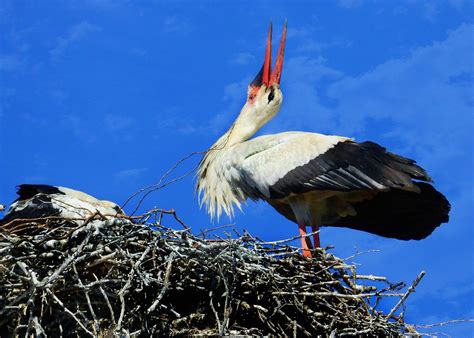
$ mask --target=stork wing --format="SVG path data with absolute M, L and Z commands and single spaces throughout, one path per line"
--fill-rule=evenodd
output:
M 4 218 L 0 222 L 4 224 L 14 219 L 27 219 L 54 216 L 59 216 L 68 219 L 86 218 L 89 217 L 98 211 L 105 216 L 115 215 L 122 212 L 120 208 L 111 202 L 101 201 L 83 192 L 63 187 L 59 187 L 47 185 L 31 184 L 23 184 L 18 186 L 17 193 L 19 197 L 14 201 L 6 213 Z
M 427 181 L 431 180 L 425 171 L 411 160 L 386 151 L 386 149 L 372 142 L 357 143 L 348 138 L 301 132 L 289 132 L 273 135 L 259 137 L 239 145 L 243 158 L 241 165 L 241 177 L 257 197 L 270 198 L 282 198 L 294 193 L 301 193 L 313 190 L 348 191 L 359 190 L 385 190 L 393 187 L 410 190 L 417 188 L 413 185 L 412 178 Z

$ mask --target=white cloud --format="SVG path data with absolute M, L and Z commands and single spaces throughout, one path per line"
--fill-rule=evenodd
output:
M 96 141 L 97 137 L 97 133 L 92 131 L 90 127 L 86 125 L 82 119 L 76 114 L 64 114 L 61 119 L 60 123 L 63 125 L 66 130 L 71 130 L 74 135 L 83 141 L 87 143 L 92 143 Z
M 215 115 L 208 124 L 204 126 L 204 130 L 205 130 L 214 134 L 223 134 L 228 127 L 230 127 L 233 121 L 245 103 L 248 85 L 251 81 L 249 77 L 245 77 L 240 81 L 231 83 L 226 86 L 224 90 L 223 102 L 224 102 L 226 108 Z
M 69 2 L 70 6 L 74 9 L 81 8 L 79 9 L 85 8 L 94 10 L 109 11 L 115 10 L 128 5 L 133 2 L 130 0 L 70 0 Z
M 135 179 L 139 177 L 145 173 L 149 169 L 147 168 L 130 168 L 132 169 L 127 169 L 121 170 L 115 173 L 114 176 L 115 178 L 120 180 L 127 179 Z
M 287 33 L 287 39 L 301 38 L 305 38 L 312 35 L 311 34 L 314 29 L 315 28 L 307 26 L 309 27 L 292 27 Z
M 106 128 L 110 131 L 115 132 L 124 130 L 130 128 L 133 124 L 133 120 L 129 117 L 120 116 L 115 114 L 106 114 L 104 118 L 104 123 Z
M 88 35 L 92 33 L 100 31 L 102 29 L 98 26 L 90 23 L 86 21 L 80 23 L 71 27 L 66 35 L 58 38 L 56 45 L 53 49 L 50 50 L 50 56 L 52 60 L 56 60 L 60 58 L 66 51 L 69 46 L 74 43 L 83 39 Z
M 343 73 L 325 65 L 325 61 L 322 57 L 314 58 L 301 56 L 288 59 L 286 63 L 282 81 L 284 86 L 283 90 L 284 100 L 281 112 L 268 127 L 271 132 L 276 132 L 288 130 L 306 130 L 324 132 L 329 132 L 330 128 L 337 122 L 337 116 L 332 109 L 322 105 L 320 89 L 322 84 L 328 81 L 334 82 L 343 77 Z M 291 84 L 286 87 L 286 83 Z
M 314 26 L 308 26 L 306 27 L 293 27 L 289 30 L 287 35 L 287 39 L 291 39 L 294 46 L 292 50 L 292 54 L 297 54 L 299 53 L 304 54 L 304 52 L 311 52 L 311 55 L 314 55 L 315 53 L 319 53 L 324 50 L 335 48 L 347 48 L 353 46 L 351 41 L 336 39 L 324 42 L 319 41 L 315 40 L 314 36 L 319 36 L 318 29 Z
M 59 88 L 57 88 L 50 90 L 49 93 L 51 97 L 57 104 L 61 104 L 69 98 L 69 94 L 64 90 Z
M 427 2 L 422 5 L 422 14 L 424 18 L 431 22 L 434 22 L 436 19 L 439 13 L 439 10 L 435 2 Z
M 96 123 L 91 117 L 73 113 L 66 113 L 61 115 L 60 122 L 63 129 L 70 130 L 75 137 L 86 143 L 95 143 L 100 136 L 100 132 L 97 132 L 97 128 L 91 128 L 91 124 Z M 122 132 L 134 125 L 134 121 L 130 118 L 113 114 L 106 114 L 104 118 L 102 128 L 100 130 L 112 133 L 117 133 L 121 132 L 119 136 L 121 143 L 133 137 L 133 133 Z M 60 104 L 62 99 L 63 100 L 67 99 L 67 94 L 60 91 L 56 94 L 60 96 L 56 99 Z M 30 114 L 23 117 L 31 120 L 34 117 Z
M 233 59 L 231 59 L 230 63 L 240 65 L 246 65 L 252 63 L 256 61 L 255 57 L 251 54 L 247 52 L 240 52 L 242 53 L 238 53 Z
M 350 8 L 354 8 L 358 7 L 362 5 L 364 1 L 362 0 L 339 0 L 338 2 L 339 6 L 349 9 Z
M 429 149 L 449 147 L 449 143 L 444 142 L 445 139 L 464 138 L 463 128 L 472 116 L 472 100 L 470 96 L 471 90 L 469 86 L 453 80 L 474 73 L 472 59 L 472 43 L 470 39 L 474 33 L 474 26 L 466 24 L 449 33 L 446 40 L 416 49 L 406 58 L 387 61 L 374 69 L 358 77 L 346 77 L 332 84 L 327 94 L 338 103 L 334 112 L 343 117 L 338 129 L 352 134 L 364 131 L 372 120 L 385 120 L 397 127 L 389 130 L 392 136 L 403 138 L 404 141 L 425 149 Z M 452 132 L 458 130 L 457 134 Z
M 332 48 L 347 48 L 352 46 L 352 42 L 348 41 L 334 41 L 326 43 L 318 42 L 315 41 L 310 38 L 305 38 L 296 46 L 295 51 L 296 53 L 301 52 L 316 52 L 320 53 L 321 51 L 326 50 Z
M 5 0 L 0 2 L 0 20 L 5 23 L 6 22 L 8 22 L 12 20 L 14 8 L 13 3 L 13 1 L 9 0 Z
M 376 136 L 397 138 L 404 144 L 430 152 L 436 147 L 439 157 L 454 153 L 444 139 L 463 138 L 467 143 L 467 137 L 464 126 L 471 122 L 468 117 L 472 115 L 471 87 L 465 83 L 472 82 L 473 71 L 471 38 L 474 33 L 473 25 L 464 24 L 450 33 L 444 41 L 415 49 L 406 58 L 390 60 L 357 77 L 344 76 L 341 72 L 326 66 L 325 60 L 320 58 L 315 59 L 300 57 L 289 59 L 286 65 L 286 81 L 291 84 L 284 93 L 286 99 L 279 117 L 275 120 L 273 128 L 304 129 L 310 126 L 319 131 L 335 131 L 351 136 L 369 133 Z M 384 130 L 366 130 L 374 120 L 387 122 Z M 332 102 L 330 105 L 322 102 L 323 97 Z
M 135 56 L 141 57 L 146 56 L 147 52 L 145 49 L 136 47 L 130 50 L 130 53 Z
M 462 10 L 466 7 L 464 6 L 472 6 L 472 2 L 469 0 L 448 0 L 449 4 L 458 10 Z
M 22 67 L 24 63 L 23 62 L 18 56 L 14 55 L 0 55 L 0 71 L 15 71 Z
M 163 29 L 165 33 L 186 33 L 188 32 L 190 27 L 189 26 L 188 22 L 176 16 L 172 16 L 165 18 L 165 19 L 163 23 Z
M 368 0 L 338 0 L 337 3 L 340 7 L 347 9 L 356 9 L 364 5 L 377 8 L 381 11 L 389 10 L 387 12 L 396 15 L 403 14 L 415 10 L 420 11 L 421 17 L 432 22 L 434 22 L 440 13 L 439 6 L 450 6 L 456 10 L 462 12 L 460 11 L 472 10 L 472 1 L 468 0 L 452 0 L 444 1 L 422 0 L 408 0 L 390 1 Z
M 251 82 L 250 77 L 246 77 L 239 81 L 228 84 L 224 89 L 223 102 L 225 109 L 217 112 L 208 120 L 204 122 L 202 120 L 196 121 L 187 117 L 183 117 L 176 109 L 168 109 L 165 111 L 165 115 L 174 117 L 164 119 L 160 118 L 159 126 L 163 129 L 172 129 L 184 135 L 196 134 L 201 135 L 213 134 L 214 135 L 223 134 L 227 128 L 231 126 L 233 119 L 236 118 L 245 102 L 248 84 Z

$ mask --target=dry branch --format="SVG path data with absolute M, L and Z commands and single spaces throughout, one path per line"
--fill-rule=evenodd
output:
M 220 335 L 231 334 L 250 335 L 335 336 L 372 334 L 378 336 L 399 336 L 405 333 L 416 334 L 415 330 L 400 319 L 395 321 L 391 317 L 415 287 L 415 283 L 404 293 L 399 284 L 390 284 L 384 276 L 357 275 L 356 267 L 322 249 L 316 249 L 313 260 L 301 257 L 296 248 L 286 245 L 289 240 L 264 242 L 246 233 L 235 238 L 226 238 L 212 241 L 193 234 L 173 210 L 156 209 L 133 219 L 142 225 L 125 218 L 106 219 L 98 215 L 90 219 L 78 221 L 55 218 L 37 219 L 7 224 L 0 227 L 0 336 L 21 335 L 67 336 L 73 334 L 93 336 L 119 335 L 124 336 L 191 334 Z M 376 308 L 380 298 L 397 297 L 401 300 L 388 315 Z M 172 220 L 179 222 L 184 230 L 175 230 L 162 224 Z M 160 223 L 145 223 L 150 219 L 159 219 Z M 357 284 L 362 279 L 365 285 Z

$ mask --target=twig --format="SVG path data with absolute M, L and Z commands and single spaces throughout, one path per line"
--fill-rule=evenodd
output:
M 77 271 L 75 264 L 73 264 L 73 269 L 80 287 L 82 288 L 87 301 L 88 306 L 94 322 L 93 331 L 94 336 L 97 336 L 97 330 L 99 327 L 99 323 L 97 319 L 97 317 L 91 303 L 88 290 L 87 289 L 82 282 L 82 281 Z
M 94 337 L 94 334 L 88 330 L 74 314 L 64 305 L 62 301 L 58 299 L 56 295 L 48 288 L 46 290 L 49 295 L 53 297 L 53 298 L 63 309 L 66 313 L 70 315 L 85 332 L 91 336 Z
M 360 299 L 370 297 L 378 296 L 378 293 L 352 294 L 342 294 L 334 292 L 274 292 L 271 294 L 280 295 L 291 295 L 309 297 L 330 297 L 343 298 Z M 396 293 L 387 293 L 382 295 L 385 297 L 401 297 L 405 294 Z
M 217 312 L 213 303 L 213 293 L 212 289 L 209 293 L 209 303 L 212 310 L 214 314 L 216 320 L 217 328 L 218 326 L 218 331 L 222 336 L 223 329 L 220 321 L 219 316 Z
M 122 209 L 134 198 L 140 194 L 148 190 L 152 190 L 147 192 L 146 192 L 144 197 L 138 203 L 131 215 L 134 215 L 139 208 L 145 197 L 151 192 L 155 190 L 163 187 L 162 183 L 179 165 L 195 155 L 201 155 L 206 153 L 208 151 L 203 151 L 199 152 L 193 152 L 184 157 L 179 160 L 168 170 L 162 175 L 158 182 L 154 184 L 140 189 L 134 193 L 123 203 L 121 207 Z M 187 176 L 186 174 L 183 178 Z
M 147 313 L 153 312 L 163 297 L 169 287 L 170 277 L 172 265 L 175 255 L 176 254 L 172 253 L 171 254 L 168 259 L 163 286 L 155 301 L 153 303 L 147 310 Z
M 391 318 L 397 310 L 404 302 L 412 292 L 414 292 L 416 287 L 426 273 L 425 271 L 421 271 L 420 273 L 406 292 L 399 301 L 392 309 L 386 317 Z
M 160 215 L 167 214 L 172 215 L 176 221 L 182 225 L 190 234 L 191 230 L 178 216 L 175 210 L 174 209 L 170 209 L 168 210 L 159 208 L 155 208 L 151 210 L 142 215 L 138 216 L 131 216 L 130 219 L 142 219 L 151 214 L 156 213 L 160 213 Z
M 279 245 L 296 240 L 302 238 L 306 238 L 311 236 L 320 232 L 320 230 L 319 230 L 312 232 L 308 233 L 305 235 L 301 235 L 293 236 L 293 237 L 280 240 L 273 241 L 269 241 L 263 242 L 264 244 L 269 245 Z
M 112 322 L 114 326 L 116 325 L 115 316 L 114 310 L 106 293 L 100 284 L 99 285 L 99 289 L 101 293 L 104 298 L 110 313 L 111 319 Z M 95 277 L 96 281 L 99 281 L 98 277 L 94 274 L 94 279 Z
M 416 324 L 411 326 L 418 328 L 428 328 L 439 327 L 453 324 L 464 323 L 474 323 L 474 319 L 454 319 L 456 320 L 451 320 L 433 324 L 422 325 L 418 325 Z

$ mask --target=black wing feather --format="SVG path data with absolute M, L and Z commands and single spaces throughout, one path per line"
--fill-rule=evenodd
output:
M 407 240 L 413 239 L 418 240 L 424 239 L 428 236 L 441 224 L 449 221 L 450 204 L 446 198 L 431 185 L 423 182 L 415 182 L 420 191 L 419 193 L 395 189 L 385 192 L 380 192 L 372 199 L 353 204 L 356 214 L 355 216 L 342 217 L 324 225 L 346 227 L 364 231 L 385 237 Z
M 369 141 L 361 143 L 351 141 L 339 142 L 323 154 L 317 156 L 308 163 L 292 170 L 270 187 L 270 197 L 276 199 L 285 197 L 292 193 L 296 194 L 316 190 L 349 191 L 369 189 L 382 190 L 389 188 L 399 188 L 413 186 L 412 179 L 431 182 L 431 179 L 427 173 L 412 160 L 386 151 L 386 149 L 375 143 Z
M 8 210 L 4 218 L 0 220 L 0 225 L 6 224 L 15 219 L 32 219 L 44 217 L 55 216 L 60 216 L 61 210 L 53 201 L 49 195 L 40 193 L 34 195 L 30 198 L 23 200 L 22 198 L 20 201 L 20 207 Z
M 19 196 L 16 201 L 29 199 L 38 194 L 44 194 L 49 195 L 56 194 L 60 194 L 64 195 L 64 193 L 58 188 L 54 186 L 41 184 L 22 184 L 17 186 L 18 190 L 17 191 L 17 195 Z
M 449 221 L 450 204 L 446 197 L 435 189 L 432 185 L 422 182 L 413 182 L 419 188 L 419 193 L 394 188 L 387 191 L 380 191 L 372 198 L 351 204 L 357 215 L 343 217 L 333 214 L 324 215 L 319 226 L 345 227 L 367 232 L 384 237 L 393 238 L 401 240 L 420 240 L 426 238 L 441 224 Z M 291 221 L 298 223 L 290 205 L 276 200 L 267 201 L 281 214 Z

